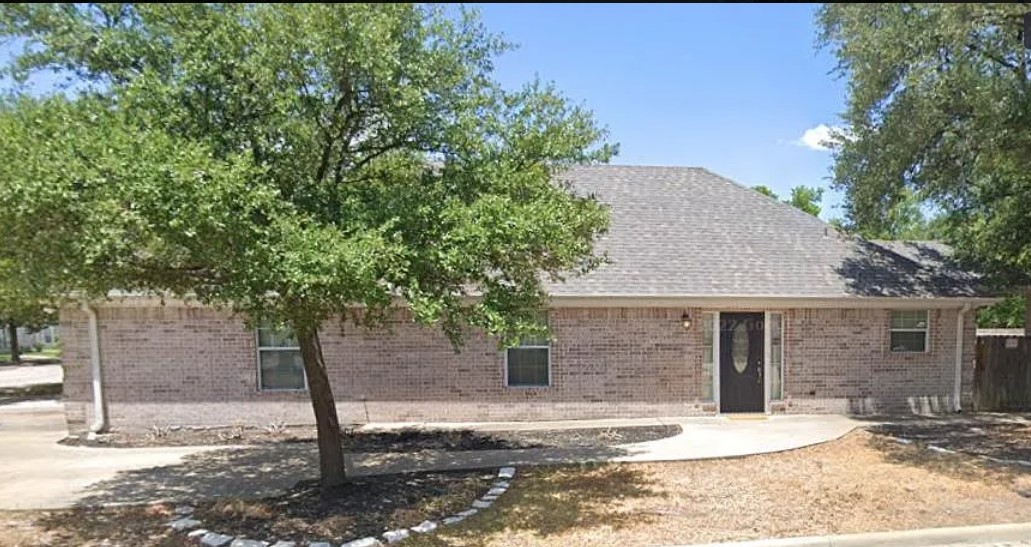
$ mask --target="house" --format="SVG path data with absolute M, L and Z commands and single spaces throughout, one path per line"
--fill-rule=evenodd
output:
M 56 345 L 59 339 L 56 327 L 49 325 L 39 330 L 33 330 L 23 327 L 17 327 L 17 335 L 19 346 L 22 351 L 28 351 L 35 347 L 52 347 Z M 0 330 L 0 351 L 7 352 L 10 350 L 10 344 L 9 335 L 6 328 Z
M 321 337 L 342 422 L 510 420 L 701 415 L 736 413 L 856 413 L 957 411 L 970 403 L 977 307 L 996 302 L 981 289 L 977 276 L 959 269 L 948 257 L 948 249 L 932 242 L 880 242 L 843 234 L 820 220 L 701 168 L 593 166 L 573 168 L 560 176 L 579 192 L 592 193 L 611 206 L 612 227 L 597 243 L 610 262 L 592 273 L 549 287 L 551 339 L 525 340 L 521 346 L 499 351 L 497 340 L 473 331 L 459 354 L 437 330 L 418 326 L 399 310 L 386 332 L 327 324 Z M 60 318 L 65 350 L 65 401 L 72 430 L 97 423 L 105 410 L 111 428 L 140 428 L 160 425 L 307 423 L 313 420 L 298 348 L 288 333 L 245 329 L 243 320 L 196 304 L 126 296 L 90 310 L 66 309 Z

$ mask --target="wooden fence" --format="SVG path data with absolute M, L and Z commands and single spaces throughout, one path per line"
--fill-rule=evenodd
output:
M 977 338 L 977 347 L 974 387 L 974 408 L 979 411 L 1006 411 L 1031 410 L 1031 338 L 1025 337 L 983 336 Z

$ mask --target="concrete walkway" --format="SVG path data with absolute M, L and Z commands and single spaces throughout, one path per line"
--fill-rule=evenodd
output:
M 55 443 L 66 434 L 62 411 L 56 400 L 0 405 L 0 509 L 56 508 L 79 504 L 148 502 L 160 499 L 191 501 L 219 497 L 260 497 L 278 494 L 301 480 L 317 476 L 317 451 L 312 443 L 281 443 L 244 447 L 145 448 L 141 449 L 67 447 Z M 679 423 L 684 430 L 680 435 L 656 441 L 603 448 L 560 449 L 554 448 L 509 450 L 348 454 L 348 466 L 355 476 L 411 471 L 501 467 L 507 465 L 537 465 L 592 461 L 643 462 L 720 458 L 781 451 L 833 440 L 854 429 L 858 423 L 840 416 L 787 416 L 758 420 L 739 421 L 722 418 L 673 418 L 649 423 Z M 521 424 L 517 428 L 552 429 L 574 427 L 642 425 L 642 420 Z M 475 429 L 514 429 L 513 424 L 460 424 Z M 388 424 L 377 424 L 371 428 L 388 428 Z
M 32 385 L 61 383 L 63 379 L 63 370 L 61 364 L 48 364 L 46 365 L 0 365 L 0 388 L 27 387 Z
M 119 449 L 91 449 L 67 447 L 56 443 L 67 434 L 62 405 L 54 400 L 18 402 L 0 407 L 0 509 L 18 509 L 67 507 L 81 500 L 88 485 L 115 480 L 120 474 L 128 471 L 180 464 L 184 456 L 212 450 L 203 448 Z
M 763 419 L 736 420 L 723 417 L 689 418 L 658 418 L 623 420 L 598 420 L 522 423 L 419 424 L 425 427 L 435 427 L 484 431 L 533 430 L 676 424 L 682 428 L 681 434 L 661 440 L 602 448 L 533 448 L 529 449 L 375 454 L 357 454 L 351 459 L 355 474 L 384 474 L 414 470 L 439 470 L 520 465 L 534 465 L 576 462 L 649 462 L 695 460 L 735 457 L 784 451 L 822 443 L 839 438 L 859 426 L 858 422 L 844 416 L 832 415 L 809 416 L 773 416 Z M 395 429 L 402 425 L 377 423 L 364 427 L 370 430 Z

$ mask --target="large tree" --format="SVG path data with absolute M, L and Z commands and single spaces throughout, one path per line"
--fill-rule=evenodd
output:
M 835 157 L 834 181 L 845 190 L 848 220 L 859 227 L 876 231 L 893 218 L 893 212 L 912 195 L 917 195 L 944 214 L 949 238 L 963 258 L 976 262 L 1003 285 L 1028 285 L 1031 271 L 1031 131 L 1031 84 L 1028 53 L 1021 42 L 1022 20 L 1028 8 L 1022 4 L 825 4 L 818 13 L 822 41 L 838 58 L 838 72 L 848 80 L 848 99 L 844 117 L 848 136 L 839 139 Z M 1031 329 L 1031 298 L 1026 311 Z
M 18 163 L 0 161 L 0 209 L 6 212 L 0 246 L 15 259 L 50 265 L 67 273 L 56 285 L 65 293 L 102 296 L 112 289 L 153 291 L 193 297 L 246 315 L 290 326 L 299 341 L 316 421 L 322 482 L 329 487 L 345 480 L 339 425 L 319 338 L 319 327 L 340 316 L 374 327 L 395 306 L 407 306 L 417 321 L 442 328 L 457 345 L 466 327 L 481 328 L 505 341 L 539 330 L 536 311 L 547 304 L 541 282 L 594 268 L 593 239 L 608 225 L 605 207 L 553 180 L 568 165 L 608 160 L 613 151 L 588 110 L 570 103 L 550 86 L 535 81 L 515 90 L 503 89 L 492 76 L 494 58 L 508 47 L 466 10 L 399 4 L 5 4 L 0 10 L 0 35 L 22 39 L 26 49 L 8 67 L 18 79 L 43 69 L 74 75 L 74 88 L 48 98 L 11 100 L 0 114 L 0 158 L 21 157 Z M 31 236 L 50 242 L 44 250 L 16 245 Z

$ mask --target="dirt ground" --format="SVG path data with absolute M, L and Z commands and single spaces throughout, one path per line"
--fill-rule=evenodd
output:
M 403 429 L 394 431 L 364 431 L 349 429 L 344 431 L 344 448 L 350 452 L 406 452 L 418 450 L 481 450 L 535 448 L 601 448 L 615 445 L 656 440 L 676 435 L 682 431 L 679 425 L 646 426 L 525 431 L 496 431 Z M 182 428 L 156 428 L 146 432 L 114 432 L 101 436 L 99 441 L 90 441 L 77 437 L 66 438 L 61 443 L 70 445 L 113 447 L 196 446 L 205 445 L 232 445 L 278 443 L 315 443 L 316 431 L 313 426 L 271 426 L 264 427 Z
M 470 547 L 591 546 L 690 543 L 997 523 L 1031 521 L 1031 501 L 1017 492 L 1031 492 L 1031 468 L 993 464 L 976 457 L 931 452 L 917 445 L 903 445 L 865 431 L 855 431 L 839 441 L 783 453 L 722 460 L 644 464 L 618 464 L 520 468 L 512 487 L 491 509 L 455 527 L 405 542 L 413 547 L 453 545 Z M 146 515 L 146 508 L 132 508 L 0 514 L 0 544 L 21 547 L 52 545 L 99 546 L 107 533 L 114 544 L 148 547 L 179 547 L 182 536 L 168 536 L 161 525 L 167 518 Z M 247 513 L 248 509 L 226 507 L 227 515 Z
M 885 440 L 859 430 L 834 443 L 783 453 L 725 460 L 689 462 L 524 469 L 498 509 L 437 536 L 417 539 L 412 547 L 447 545 L 474 546 L 586 546 L 694 543 L 1011 522 L 1031 521 L 1031 501 L 1016 493 L 1031 483 L 1031 471 L 1017 467 L 986 465 L 983 461 L 957 455 L 943 455 Z
M 1016 413 L 974 413 L 957 416 L 909 417 L 885 421 L 870 428 L 872 432 L 907 439 L 925 445 L 931 445 L 972 454 L 1002 459 L 1031 461 L 1031 418 L 1028 414 Z

